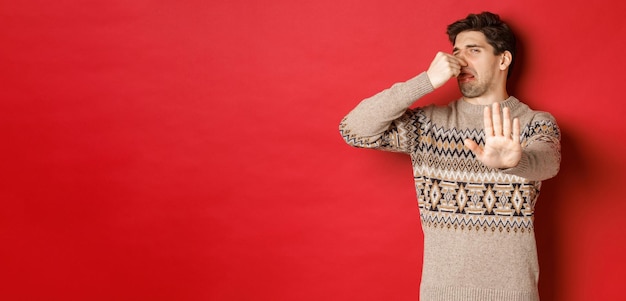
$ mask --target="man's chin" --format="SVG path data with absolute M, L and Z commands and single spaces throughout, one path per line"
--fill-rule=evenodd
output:
M 459 86 L 461 94 L 465 97 L 468 98 L 475 98 L 480 96 L 485 93 L 484 92 L 482 88 L 481 90 L 479 87 L 472 86 L 467 84 L 460 84 Z

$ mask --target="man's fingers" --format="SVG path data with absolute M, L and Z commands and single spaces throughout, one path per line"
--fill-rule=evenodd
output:
M 449 62 L 452 68 L 453 66 L 454 70 L 454 77 L 458 77 L 460 75 L 462 67 L 466 65 L 466 63 L 460 59 L 455 56 L 451 55 L 449 55 Z
M 478 157 L 482 156 L 483 152 L 482 148 L 474 141 L 470 139 L 465 139 L 464 142 L 465 147 L 466 147 L 469 149 Z
M 441 54 L 445 55 L 442 58 L 444 61 L 448 69 L 448 71 L 452 77 L 457 77 L 460 72 L 460 65 L 457 59 L 453 56 L 449 54 L 443 53 Z
M 490 137 L 494 135 L 493 126 L 492 116 L 491 111 L 489 106 L 485 106 L 484 111 L 484 129 L 485 135 L 486 137 Z
M 504 107 L 506 108 L 503 108 L 503 117 L 502 132 L 503 136 L 507 138 L 511 137 L 511 124 L 510 111 L 508 107 Z
M 514 142 L 518 144 L 520 143 L 520 123 L 518 118 L 515 118 L 513 121 L 513 132 L 512 137 Z
M 463 58 L 455 56 L 454 56 L 457 60 L 461 68 L 462 67 L 466 67 L 468 66 L 467 61 L 466 62 Z
M 493 115 L 492 113 L 493 118 L 492 122 L 493 128 L 493 135 L 496 136 L 502 136 L 503 134 L 502 119 L 500 111 L 500 107 L 499 103 L 494 103 L 493 106 Z
M 455 77 L 459 75 L 461 66 L 457 58 L 447 53 L 442 52 L 438 52 L 431 64 L 429 68 L 426 72 L 434 88 L 438 88 L 447 82 L 451 77 Z

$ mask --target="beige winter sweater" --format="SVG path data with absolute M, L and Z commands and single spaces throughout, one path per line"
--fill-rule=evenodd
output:
M 357 147 L 372 148 L 405 153 L 411 156 L 421 222 L 424 235 L 424 253 L 420 300 L 471 301 L 534 301 L 539 300 L 537 286 L 539 272 L 533 222 L 534 209 L 542 180 L 555 176 L 559 169 L 560 157 L 560 132 L 555 120 L 550 114 L 532 110 L 513 96 L 501 103 L 502 107 L 510 107 L 511 115 L 520 119 L 523 152 L 522 159 L 516 167 L 504 170 L 485 167 L 463 144 L 464 139 L 469 138 L 484 146 L 483 117 L 483 106 L 473 105 L 461 99 L 443 107 L 431 105 L 414 109 L 408 109 L 417 100 L 434 90 L 426 74 L 422 73 L 409 81 L 397 84 L 362 102 L 343 119 L 340 125 L 340 133 L 348 144 Z

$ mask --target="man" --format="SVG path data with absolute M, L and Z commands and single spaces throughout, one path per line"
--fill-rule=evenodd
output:
M 346 142 L 352 146 L 402 152 L 411 156 L 424 239 L 424 253 L 420 300 L 470 301 L 505 300 L 538 300 L 538 264 L 533 223 L 534 208 L 542 181 L 557 175 L 560 162 L 560 133 L 555 119 L 546 112 L 534 111 L 507 92 L 506 82 L 515 57 L 515 38 L 509 27 L 495 14 L 486 12 L 471 15 L 448 26 L 448 34 L 453 46 L 452 54 L 440 52 L 435 57 L 428 70 L 405 82 L 396 84 L 372 97 L 364 100 L 341 121 L 340 131 Z M 456 78 L 463 97 L 443 107 L 431 105 L 408 109 L 414 102 L 451 79 Z

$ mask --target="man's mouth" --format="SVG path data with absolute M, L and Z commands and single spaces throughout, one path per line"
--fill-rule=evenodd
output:
M 472 80 L 475 77 L 474 74 L 468 71 L 462 71 L 458 76 L 457 78 L 459 82 L 464 82 Z

